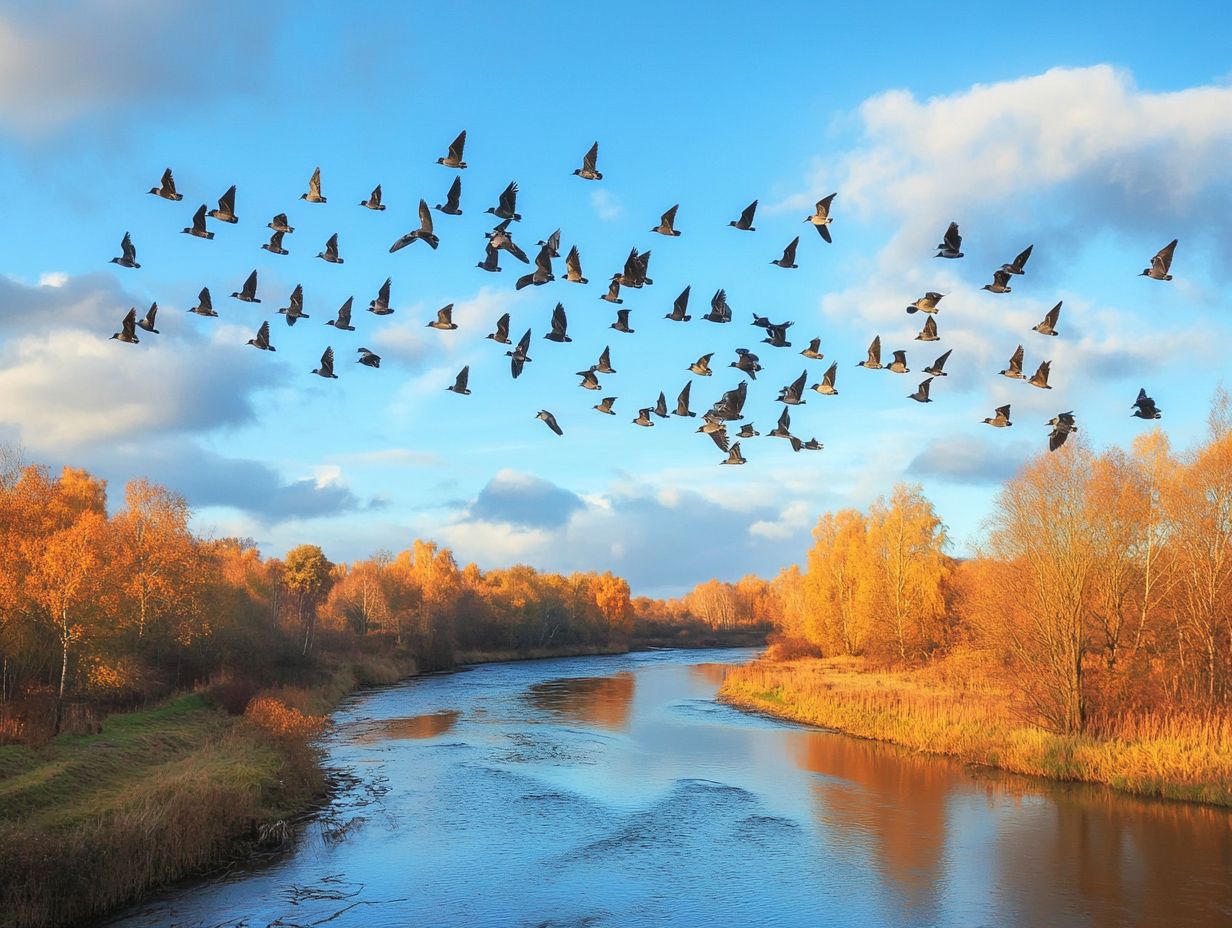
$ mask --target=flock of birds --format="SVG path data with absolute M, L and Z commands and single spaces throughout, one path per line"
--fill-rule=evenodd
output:
M 732 437 L 728 426 L 742 420 L 748 384 L 743 380 L 702 414 L 698 430 L 729 456 L 721 464 L 745 464 L 740 442 L 760 435 L 749 421 Z M 517 209 L 518 184 L 510 183 L 486 212 L 500 221 L 485 236 L 484 255 L 477 268 L 499 273 L 502 253 L 530 267 L 533 262 L 515 240 L 512 224 L 523 220 Z M 461 216 L 462 176 L 455 177 L 444 201 L 430 209 L 422 198 L 418 207 L 419 226 L 391 243 L 391 254 L 422 240 L 433 251 L 439 246 L 432 213 Z M 790 407 L 805 404 L 808 369 L 778 392 L 783 411 L 769 436 L 787 439 L 794 451 L 823 449 L 815 438 L 804 441 L 791 433 Z M 621 305 L 620 291 L 654 285 L 648 274 L 651 252 L 634 248 L 599 299 Z M 183 233 L 206 240 L 215 238 L 207 220 L 236 224 L 236 186 L 229 187 L 212 210 L 201 204 Z M 558 280 L 552 262 L 560 257 L 560 229 L 539 242 L 532 270 L 517 279 L 517 290 Z M 512 378 L 518 378 L 531 358 L 532 331 L 528 328 L 515 345 L 510 338 L 510 314 L 504 313 L 486 338 L 507 346 Z M 690 379 L 670 412 L 663 392 L 654 404 L 639 409 L 634 425 L 653 427 L 653 418 L 692 417 Z M 936 317 L 943 294 L 931 290 L 905 308 L 908 314 L 923 313 L 926 319 L 917 341 L 939 341 Z M 1031 377 L 1024 376 L 1024 347 L 1019 344 L 1000 375 L 1048 390 L 1051 361 L 1042 361 Z M 156 335 L 157 302 L 140 318 L 132 307 L 112 339 L 138 345 L 138 330 Z M 1024 274 L 1034 246 L 1028 246 L 1012 261 L 1001 266 L 983 289 L 996 294 L 1011 293 L 1010 280 Z M 882 363 L 881 339 L 875 336 L 859 368 L 909 374 L 906 350 L 893 350 L 890 363 Z M 792 321 L 776 323 L 754 312 L 752 325 L 766 333 L 761 341 L 776 349 L 792 347 L 787 337 Z M 831 243 L 833 193 L 816 202 L 813 213 L 805 217 L 825 243 Z M 1060 412 L 1050 420 L 1049 449 L 1056 451 L 1077 428 L 1074 411 Z M 582 389 L 602 391 L 598 375 L 615 374 L 607 346 L 596 363 L 578 372 Z M 932 380 L 943 376 L 952 348 L 922 370 L 929 375 L 907 398 L 929 404 Z M 273 233 L 262 249 L 285 257 L 284 238 L 296 231 L 281 212 L 266 225 Z M 1141 276 L 1170 282 L 1175 239 L 1158 252 Z M 958 223 L 950 222 L 934 257 L 953 260 L 964 258 Z M 710 299 L 710 310 L 700 318 L 716 324 L 732 323 L 732 311 L 723 288 Z M 557 302 L 545 340 L 570 343 L 567 314 L 563 304 Z M 463 130 L 436 163 L 459 171 L 467 168 Z M 285 307 L 277 309 L 289 326 L 306 317 L 302 286 L 296 285 Z M 602 181 L 596 141 L 573 174 L 586 181 Z M 565 254 L 564 282 L 587 285 L 576 244 Z M 755 380 L 762 367 L 758 355 L 741 347 L 730 365 Z M 169 201 L 182 201 L 170 167 L 148 193 Z M 1132 406 L 1133 417 L 1158 420 L 1162 413 L 1143 388 Z M 825 396 L 835 396 L 838 365 L 834 361 L 809 389 Z M 391 279 L 387 278 L 367 309 L 376 316 L 390 315 Z M 130 235 L 125 233 L 115 265 L 135 269 L 141 267 Z M 665 319 L 687 324 L 691 286 L 678 295 Z M 256 269 L 231 297 L 247 303 L 260 303 Z M 1059 301 L 1031 331 L 1056 337 L 1062 305 Z M 678 204 L 665 211 L 650 232 L 675 238 Z M 326 204 L 318 166 L 300 199 L 309 204 Z M 325 324 L 341 331 L 352 331 L 353 296 Z M 756 199 L 728 224 L 740 231 L 755 232 Z M 336 380 L 334 350 L 327 346 L 313 375 Z M 275 351 L 267 320 L 246 344 L 264 351 Z M 428 327 L 447 331 L 459 328 L 452 320 L 453 303 L 442 307 Z M 796 269 L 797 235 L 771 264 L 786 269 Z M 189 312 L 210 318 L 217 315 L 207 286 Z M 336 232 L 316 257 L 333 264 L 343 264 Z M 982 422 L 996 428 L 1012 427 L 1010 403 Z M 385 211 L 380 184 L 358 205 L 373 211 Z M 700 377 L 711 376 L 711 353 L 700 356 L 687 370 Z M 461 369 L 449 391 L 469 396 L 469 365 Z M 629 309 L 620 308 L 610 328 L 631 335 Z M 379 369 L 381 356 L 361 346 L 356 363 Z M 821 361 L 820 338 L 812 338 L 801 354 L 809 361 Z M 546 409 L 535 414 L 558 436 L 564 433 L 554 414 Z M 614 416 L 615 396 L 605 396 L 593 409 Z

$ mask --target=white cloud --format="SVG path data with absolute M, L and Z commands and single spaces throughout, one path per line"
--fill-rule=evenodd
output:
M 625 215 L 625 209 L 618 199 L 606 189 L 602 188 L 591 191 L 590 196 L 591 204 L 599 218 L 605 222 L 615 221 Z

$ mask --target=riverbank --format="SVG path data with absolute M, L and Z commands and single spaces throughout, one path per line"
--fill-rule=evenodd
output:
M 835 730 L 859 737 L 891 742 L 922 753 L 951 756 L 967 763 L 1058 780 L 1097 783 L 1136 795 L 1232 806 L 1232 719 L 1127 718 L 1113 737 L 1055 735 L 1030 725 L 1013 714 L 1010 694 L 991 683 L 976 684 L 934 668 L 904 671 L 872 671 L 858 661 L 808 658 L 788 661 L 761 660 L 729 670 L 719 693 L 719 700 L 745 710 Z

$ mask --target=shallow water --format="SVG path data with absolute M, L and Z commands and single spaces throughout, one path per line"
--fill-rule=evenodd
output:
M 327 747 L 331 763 L 357 776 L 307 829 L 296 849 L 272 865 L 154 898 L 110 924 L 127 926 L 511 926 L 1019 926 L 1232 925 L 1232 814 L 1202 807 L 1135 800 L 1102 789 L 1066 787 L 910 755 L 893 747 L 743 714 L 713 701 L 726 664 L 745 661 L 751 650 L 661 652 L 486 665 L 465 672 L 417 679 L 356 697 L 337 713 Z

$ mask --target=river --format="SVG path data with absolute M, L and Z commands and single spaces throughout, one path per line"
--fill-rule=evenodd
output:
M 1101 788 L 1075 787 L 984 771 L 854 738 L 744 714 L 714 701 L 726 664 L 748 660 L 752 650 L 655 652 L 486 665 L 363 693 L 343 704 L 326 744 L 330 764 L 354 775 L 287 854 L 272 864 L 157 895 L 108 924 L 125 928 L 302 926 L 327 924 L 332 928 L 538 926 L 698 926 L 704 928 L 823 926 L 1232 926 L 1232 815 L 1222 809 L 1130 799 Z

